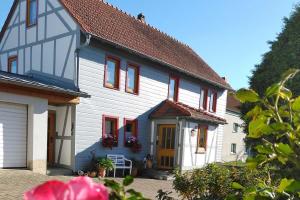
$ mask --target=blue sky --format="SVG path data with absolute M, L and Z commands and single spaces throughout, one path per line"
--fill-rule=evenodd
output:
M 249 1 L 233 0 L 151 0 L 107 0 L 109 2 L 123 10 L 135 16 L 142 11 L 146 17 L 147 22 L 190 46 L 221 76 L 225 76 L 234 89 L 248 86 L 248 78 L 255 64 L 260 63 L 263 54 L 270 49 L 267 42 L 275 39 L 277 35 L 281 30 L 283 25 L 282 20 L 284 16 L 289 16 L 294 7 L 299 1 L 293 0 L 253 0 Z M 0 8 L 0 27 L 3 24 L 13 0 L 2 0 Z

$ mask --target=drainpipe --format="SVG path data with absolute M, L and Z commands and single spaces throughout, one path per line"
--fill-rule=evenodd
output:
M 91 37 L 91 34 L 87 33 L 84 33 L 85 37 L 85 42 L 78 47 L 75 51 L 76 55 L 76 64 L 77 64 L 76 68 L 77 72 L 76 77 L 76 85 L 78 89 L 79 87 L 79 57 L 81 49 L 85 47 L 89 46 L 91 39 L 92 35 Z

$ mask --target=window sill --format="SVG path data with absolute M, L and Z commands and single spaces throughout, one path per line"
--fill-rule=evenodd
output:
M 204 148 L 198 148 L 196 152 L 194 153 L 197 154 L 205 154 L 206 153 L 206 149 Z
M 110 85 L 104 84 L 104 87 L 109 89 L 116 90 L 120 90 L 120 88 L 118 87 L 114 87 Z
M 125 91 L 126 93 L 138 96 L 140 94 L 137 92 L 135 92 L 131 90 L 125 89 Z

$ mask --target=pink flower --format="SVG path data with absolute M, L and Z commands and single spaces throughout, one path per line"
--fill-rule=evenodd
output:
M 24 194 L 24 199 L 27 200 L 108 200 L 108 191 L 104 185 L 94 183 L 91 178 L 85 177 L 77 177 L 66 183 L 59 181 L 49 181 L 32 189 Z

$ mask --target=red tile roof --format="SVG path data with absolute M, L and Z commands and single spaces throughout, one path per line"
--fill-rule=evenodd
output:
M 227 97 L 227 110 L 240 113 L 241 112 L 240 109 L 241 105 L 240 101 L 239 101 L 235 98 L 234 94 L 229 93 Z
M 179 102 L 175 102 L 168 100 L 164 100 L 151 114 L 150 112 L 149 118 L 155 119 L 156 118 L 168 118 L 172 117 L 173 118 L 178 117 L 182 117 L 191 118 L 196 120 L 214 123 L 221 124 L 225 124 L 226 120 L 222 118 L 216 116 L 203 110 L 193 108 L 185 104 Z
M 81 26 L 82 30 L 100 39 L 113 43 L 147 57 L 151 59 L 172 67 L 208 82 L 223 88 L 231 88 L 229 84 L 225 81 L 213 70 L 189 47 L 160 31 L 142 22 L 113 6 L 103 2 L 102 0 L 60 0 L 60 1 Z
M 82 30 L 96 37 L 101 40 L 114 44 L 131 51 L 139 55 L 143 56 L 167 66 L 174 68 L 182 72 L 223 88 L 231 89 L 230 85 L 225 81 L 201 58 L 188 46 L 171 37 L 155 28 L 147 24 L 141 22 L 135 18 L 113 6 L 103 2 L 102 0 L 60 0 L 61 3 L 80 26 Z M 0 33 L 0 41 L 2 40 L 4 33 L 11 18 L 12 14 L 16 7 L 18 0 L 15 0 L 8 17 Z

